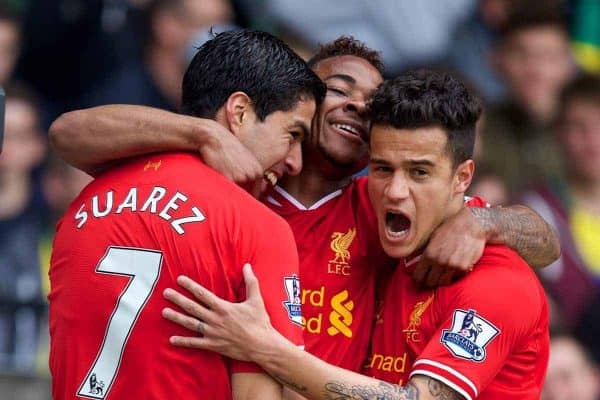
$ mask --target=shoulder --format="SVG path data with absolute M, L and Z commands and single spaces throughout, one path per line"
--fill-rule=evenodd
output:
M 539 314 L 545 303 L 545 295 L 540 283 L 533 271 L 518 254 L 508 247 L 501 245 L 487 245 L 483 255 L 470 274 L 449 287 L 456 301 L 470 303 L 492 309 L 501 313 L 507 311 L 524 316 L 528 314 L 531 318 Z

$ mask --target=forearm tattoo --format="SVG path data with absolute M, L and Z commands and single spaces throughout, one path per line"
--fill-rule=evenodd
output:
M 560 252 L 558 240 L 555 232 L 541 217 L 527 207 L 521 206 L 513 206 L 504 208 L 500 207 L 486 208 L 471 207 L 470 210 L 486 231 L 496 232 L 493 242 L 507 245 L 516 251 L 530 265 L 534 267 L 546 266 L 555 260 Z
M 428 386 L 429 392 L 435 399 L 444 400 L 463 400 L 463 397 L 461 396 L 455 391 L 439 381 L 431 378 L 428 378 Z
M 438 400 L 464 400 L 463 397 L 444 384 L 432 378 L 427 378 L 428 394 L 420 393 L 418 389 L 414 384 L 410 382 L 404 387 L 383 382 L 376 385 L 348 385 L 343 383 L 335 382 L 328 383 L 325 387 L 325 392 L 327 400 L 422 400 L 426 398 L 432 398 Z
M 415 386 L 410 383 L 404 387 L 390 384 L 385 382 L 381 382 L 377 385 L 347 385 L 343 383 L 331 382 L 325 386 L 326 395 L 328 400 L 415 400 L 419 399 L 418 390 Z
M 300 394 L 304 393 L 307 391 L 307 387 L 296 383 L 291 381 L 285 380 L 285 379 L 281 377 L 276 375 L 272 375 L 273 378 L 278 382 L 285 386 L 286 386 Z

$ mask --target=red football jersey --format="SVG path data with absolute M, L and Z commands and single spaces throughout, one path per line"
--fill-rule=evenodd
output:
M 432 377 L 448 385 L 467 399 L 520 400 L 539 399 L 549 355 L 548 312 L 544 291 L 533 271 L 516 253 L 504 246 L 486 246 L 483 256 L 470 274 L 452 285 L 430 290 L 417 289 L 412 283 L 410 274 L 417 260 L 399 265 L 387 288 L 382 310 L 374 330 L 371 359 L 366 374 L 396 384 L 405 385 L 411 376 L 418 374 Z
M 297 252 L 291 231 L 286 222 L 248 194 L 190 154 L 170 153 L 137 159 L 103 174 L 86 187 L 69 208 L 57 227 L 50 269 L 51 291 L 49 295 L 51 348 L 49 362 L 53 380 L 53 398 L 58 399 L 90 398 L 98 399 L 231 399 L 230 373 L 242 371 L 262 371 L 254 365 L 230 361 L 214 353 L 178 348 L 168 342 L 171 335 L 190 335 L 189 331 L 161 318 L 162 308 L 173 305 L 162 298 L 165 287 L 178 288 L 175 279 L 183 273 L 229 301 L 243 301 L 246 296 L 241 267 L 250 262 L 260 282 L 266 306 L 274 326 L 294 343 L 301 344 L 302 340 Z
M 375 272 L 391 262 L 382 249 L 379 243 L 376 218 L 367 194 L 367 179 L 358 178 L 345 188 L 330 194 L 308 209 L 278 186 L 265 197 L 265 202 L 290 224 L 296 240 L 300 261 L 300 276 L 302 284 L 302 312 L 305 325 L 304 335 L 305 349 L 325 361 L 353 371 L 360 371 L 368 353 L 371 328 L 373 321 L 375 295 L 374 290 Z

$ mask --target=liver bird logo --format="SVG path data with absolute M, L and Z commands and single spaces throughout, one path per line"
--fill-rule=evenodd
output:
M 340 264 L 348 264 L 347 262 L 350 258 L 350 253 L 348 250 L 354 239 L 356 235 L 356 228 L 350 228 L 347 233 L 338 232 L 334 232 L 331 237 L 332 239 L 330 246 L 330 248 L 334 251 L 335 255 L 334 259 L 329 262 Z
M 434 296 L 432 293 L 426 300 L 422 301 L 416 303 L 412 312 L 409 318 L 409 326 L 402 331 L 407 334 L 407 340 L 415 342 L 420 342 L 420 336 L 418 332 L 418 329 L 421 323 L 422 316 L 427 309 L 434 300 Z

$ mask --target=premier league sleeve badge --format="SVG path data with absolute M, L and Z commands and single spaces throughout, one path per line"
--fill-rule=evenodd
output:
M 442 331 L 441 343 L 456 357 L 481 362 L 485 360 L 486 354 L 486 347 L 496 336 L 500 334 L 500 330 L 491 323 L 482 317 L 478 315 L 476 311 L 471 309 L 467 311 L 458 309 L 454 311 L 453 320 L 451 329 L 446 329 Z

